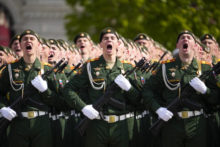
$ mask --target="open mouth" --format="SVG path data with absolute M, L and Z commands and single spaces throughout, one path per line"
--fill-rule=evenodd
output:
M 20 49 L 16 49 L 15 52 L 20 52 L 21 50 Z
M 110 50 L 112 49 L 112 45 L 107 45 L 107 49 Z
M 188 44 L 183 44 L 183 48 L 186 49 L 188 48 Z
M 26 50 L 31 50 L 32 48 L 32 46 L 31 45 L 27 45 L 26 48 Z
M 80 49 L 84 49 L 86 47 L 82 45 L 81 47 L 80 45 Z
M 52 54 L 47 58 L 53 58 L 55 56 Z

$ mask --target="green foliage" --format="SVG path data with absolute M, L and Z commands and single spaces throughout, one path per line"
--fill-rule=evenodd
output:
M 174 49 L 178 33 L 184 30 L 189 30 L 193 32 L 199 37 L 205 33 L 209 33 L 214 35 L 220 41 L 220 1 L 216 0 L 66 0 L 68 4 L 72 7 L 72 13 L 66 16 L 66 28 L 68 37 L 71 41 L 73 39 L 75 34 L 82 31 L 87 32 L 92 36 L 93 40 L 98 41 L 99 35 L 102 29 L 108 26 L 114 27 L 120 34 L 128 38 L 133 39 L 138 33 L 142 32 L 147 34 L 157 41 L 162 44 L 170 50 Z

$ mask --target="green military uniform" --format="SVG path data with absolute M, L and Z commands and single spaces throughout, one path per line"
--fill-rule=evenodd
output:
M 152 138 L 150 132 L 149 133 L 149 128 L 151 125 L 151 117 L 148 110 L 146 110 L 142 102 L 144 101 L 140 101 L 137 105 L 133 107 L 135 109 L 133 110 L 135 113 L 135 119 L 134 126 L 130 128 L 132 132 L 132 138 L 130 146 L 140 147 L 143 146 L 150 146 Z M 151 72 L 145 73 L 147 72 L 142 72 L 139 70 L 137 70 L 134 75 L 134 84 L 139 91 L 140 92 L 141 92 L 144 84 L 150 77 L 151 76 Z
M 41 96 L 39 92 L 35 94 L 30 96 L 30 97 L 19 109 L 20 112 L 17 112 L 18 116 L 12 120 L 9 130 L 9 136 L 8 134 L 9 142 L 9 146 L 26 147 L 32 146 L 32 147 L 36 146 L 47 147 L 52 146 L 51 132 L 51 128 L 49 119 L 48 115 L 49 107 L 42 103 L 41 99 L 42 95 Z M 24 61 L 22 57 L 20 60 L 14 63 L 8 65 L 2 72 L 0 78 L 0 86 L 1 100 L 0 107 L 9 106 L 20 96 L 22 96 L 23 90 L 27 88 L 27 86 L 33 78 L 34 78 L 38 75 L 49 69 L 49 67 L 42 64 L 40 62 L 37 58 L 30 68 Z M 7 98 L 7 103 L 5 103 L 4 96 L 8 97 Z
M 193 59 L 191 63 L 188 67 L 185 67 L 179 58 L 179 57 L 175 58 L 177 59 L 169 60 L 162 65 L 157 73 L 150 78 L 146 83 L 144 87 L 144 90 L 142 94 L 146 107 L 151 108 L 154 112 L 161 106 L 165 107 L 169 104 L 176 98 L 179 96 L 182 89 L 186 84 L 188 84 L 191 79 L 197 76 L 205 71 L 210 69 L 210 66 L 207 64 L 202 64 Z M 163 147 L 175 147 L 200 146 L 198 147 L 206 146 L 207 135 L 206 126 L 206 119 L 203 114 L 203 110 L 198 110 L 186 107 L 178 109 L 178 117 L 175 117 L 168 121 L 161 131 L 161 139 Z M 201 104 L 210 103 L 216 101 L 216 97 L 211 97 L 212 94 L 210 88 L 207 88 L 207 92 L 203 95 L 198 93 L 192 94 L 187 98 Z M 212 79 L 206 81 L 207 87 L 214 87 L 208 82 Z
M 217 99 L 219 100 L 215 103 L 207 104 L 206 109 L 207 107 L 206 112 L 208 124 L 207 126 L 208 136 L 208 144 L 207 146 L 211 147 L 215 147 L 220 146 L 220 140 L 219 142 L 220 132 L 220 111 L 219 113 L 220 107 L 220 99 Z M 213 83 L 216 84 L 216 88 L 220 88 L 220 75 L 216 75 L 216 81 Z M 219 60 L 215 60 L 215 63 L 219 62 Z M 219 97 L 219 93 L 218 92 L 217 97 Z M 216 90 L 219 91 L 219 90 L 220 89 Z
M 64 104 L 65 105 L 60 105 L 60 103 L 63 103 L 62 99 L 58 99 L 55 97 L 57 104 L 52 106 L 54 111 L 53 112 L 51 116 L 52 122 L 53 131 L 54 145 L 52 146 L 56 147 L 60 147 L 63 146 L 68 147 L 75 146 L 79 147 L 82 146 L 82 138 L 75 129 L 74 130 L 76 124 L 77 124 L 80 119 L 80 113 Z M 53 80 L 56 81 L 57 81 L 57 89 L 62 89 L 64 85 L 68 82 L 70 78 L 69 79 L 65 76 L 66 74 L 64 73 L 68 73 L 71 71 L 67 69 L 68 70 L 64 70 L 62 76 L 56 75 L 56 79 Z M 72 76 L 77 73 L 75 72 L 73 72 L 72 75 Z
M 66 101 L 72 108 L 76 108 L 79 112 L 86 104 L 85 102 L 81 100 L 75 91 L 81 88 L 85 88 L 88 93 L 87 101 L 86 99 L 87 104 L 92 104 L 96 101 L 105 93 L 105 89 L 111 84 L 118 75 L 132 68 L 130 64 L 123 63 L 117 59 L 115 64 L 112 69 L 108 68 L 103 56 L 91 61 L 84 66 L 81 74 L 76 76 L 67 84 L 66 84 L 63 92 Z M 120 110 L 108 104 L 103 107 L 103 112 L 105 116 L 105 120 L 96 119 L 92 120 L 86 131 L 85 138 L 85 146 L 94 146 L 99 147 L 106 146 L 112 146 L 117 147 L 128 146 L 129 138 L 128 129 L 127 118 L 132 118 L 134 114 L 129 112 L 129 110 L 123 109 L 125 110 Z M 132 87 L 127 93 L 119 88 L 113 93 L 112 97 L 124 103 L 136 103 L 136 98 L 138 94 L 136 90 Z M 121 120 L 118 119 L 120 115 Z

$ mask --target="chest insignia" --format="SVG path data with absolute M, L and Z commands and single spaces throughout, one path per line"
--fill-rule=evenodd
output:
M 98 70 L 95 74 L 97 75 L 95 76 L 99 76 L 100 74 L 100 72 Z
M 172 68 L 168 69 L 170 72 L 175 72 L 176 70 L 176 68 Z
M 173 77 L 175 77 L 175 72 L 172 72 L 171 75 Z
M 144 77 L 141 77 L 141 83 L 144 84 L 145 84 L 145 80 Z
M 13 71 L 17 73 L 20 72 L 20 69 L 13 69 Z
M 14 78 L 18 78 L 19 77 L 19 73 L 17 71 L 14 76 L 16 77 Z
M 63 86 L 63 82 L 60 78 L 59 80 L 59 84 L 61 85 L 62 88 Z
M 96 71 L 100 71 L 102 69 L 100 68 L 96 67 L 98 68 L 93 68 L 95 72 Z

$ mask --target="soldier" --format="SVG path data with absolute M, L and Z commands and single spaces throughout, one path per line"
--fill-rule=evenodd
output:
M 11 40 L 9 46 L 16 54 L 19 58 L 23 57 L 23 52 L 22 52 L 19 40 L 20 39 L 20 35 L 15 35 Z
M 66 102 L 73 108 L 75 108 L 83 113 L 87 117 L 92 120 L 89 126 L 86 131 L 85 138 L 85 146 L 89 146 L 106 147 L 112 146 L 117 147 L 128 146 L 128 127 L 127 119 L 132 118 L 134 114 L 125 109 L 121 110 L 111 105 L 107 104 L 104 106 L 102 112 L 105 117 L 103 121 L 99 116 L 99 112 L 93 108 L 91 104 L 98 100 L 98 98 L 104 94 L 106 87 L 110 86 L 111 83 L 115 81 L 116 84 L 121 88 L 114 92 L 112 97 L 124 103 L 132 101 L 136 103 L 136 98 L 137 92 L 127 79 L 121 74 L 128 70 L 133 66 L 123 63 L 116 58 L 116 49 L 119 44 L 118 37 L 115 31 L 111 28 L 107 28 L 102 31 L 100 37 L 100 45 L 103 49 L 103 56 L 96 59 L 92 59 L 86 64 L 84 66 L 81 74 L 74 77 L 65 87 L 63 92 Z M 86 100 L 82 101 L 76 93 L 76 91 L 81 88 L 86 88 L 86 92 L 89 94 Z
M 76 44 L 76 48 L 77 47 L 81 50 L 83 61 L 84 62 L 85 62 L 93 56 L 91 56 L 93 45 L 92 41 L 88 33 L 82 32 L 78 34 L 77 34 L 74 39 L 74 43 Z
M 201 42 L 207 46 L 210 50 L 210 52 L 212 56 L 212 61 L 213 63 L 217 63 L 218 58 L 217 57 L 218 52 L 219 48 L 218 43 L 217 44 L 215 37 L 210 34 L 206 34 L 204 35 L 200 38 Z
M 158 72 L 154 73 L 146 83 L 143 90 L 142 95 L 147 108 L 148 107 L 159 116 L 162 120 L 167 121 L 165 125 L 161 131 L 161 140 L 162 146 L 167 147 L 178 147 L 183 146 L 187 147 L 196 146 L 205 147 L 206 145 L 207 134 L 206 125 L 206 119 L 203 114 L 203 109 L 186 105 L 177 109 L 177 116 L 173 117 L 173 113 L 165 107 L 172 102 L 176 98 L 180 98 L 182 88 L 189 83 L 191 87 L 197 91 L 196 93 L 190 93 L 187 98 L 196 102 L 202 105 L 209 102 L 213 102 L 217 98 L 212 97 L 211 88 L 215 87 L 209 80 L 203 81 L 196 77 L 205 71 L 210 70 L 211 66 L 206 63 L 202 62 L 197 62 L 194 57 L 194 49 L 196 42 L 192 33 L 188 31 L 183 31 L 185 32 L 180 33 L 177 39 L 177 47 L 179 50 L 179 56 L 175 59 L 165 61 L 159 69 Z
M 132 128 L 133 133 L 133 137 L 131 141 L 131 145 L 129 146 L 135 146 L 139 147 L 146 146 L 151 146 L 152 144 L 152 136 L 149 131 L 149 127 L 151 126 L 151 121 L 152 117 L 150 115 L 148 110 L 144 107 L 143 103 L 139 102 L 135 107 L 133 107 L 135 114 L 135 119 L 133 129 Z M 134 84 L 139 91 L 140 92 L 141 92 L 144 84 L 151 75 L 151 72 L 141 71 L 136 71 L 135 74 L 134 79 L 135 79 L 133 84 Z M 147 36 L 144 34 L 139 34 L 135 37 L 134 41 L 139 44 L 141 49 L 142 49 L 142 56 L 146 58 L 146 60 L 150 61 L 149 56 L 149 52 L 148 54 L 146 46 L 147 38 L 146 40 Z M 135 50 L 134 48 L 131 50 Z
M 40 60 L 43 62 L 48 62 L 49 53 L 50 49 L 50 45 L 49 41 L 44 38 L 41 38 L 42 50 L 41 48 L 40 55 Z
M 210 105 L 207 106 L 207 110 L 208 126 L 208 146 L 213 147 L 215 147 L 220 146 L 220 140 L 219 142 L 220 132 L 220 111 L 219 113 L 220 105 L 220 100 L 218 103 Z M 211 59 L 213 64 L 216 64 L 218 61 L 217 57 L 217 53 L 219 48 L 215 38 L 210 34 L 204 34 L 200 39 L 203 44 L 207 46 L 210 50 L 211 56 L 212 54 L 212 59 Z M 218 79 L 219 81 L 219 77 L 218 75 Z M 218 83 L 217 81 L 216 83 Z M 218 87 L 218 84 L 217 85 Z
M 39 78 L 37 75 L 42 74 L 44 71 L 49 70 L 49 67 L 41 64 L 38 58 L 36 58 L 37 54 L 40 44 L 38 35 L 34 31 L 30 30 L 25 30 L 21 35 L 20 40 L 21 48 L 23 53 L 23 57 L 15 63 L 8 64 L 3 70 L 0 77 L 0 92 L 1 96 L 0 111 L 1 115 L 8 120 L 11 121 L 8 138 L 9 138 L 9 146 L 12 147 L 36 147 L 34 146 L 48 147 L 52 146 L 51 137 L 51 128 L 49 119 L 48 114 L 49 107 L 43 104 L 41 100 L 42 95 L 39 93 L 30 96 L 30 97 L 26 102 L 21 105 L 18 112 L 9 107 L 18 97 L 23 96 L 24 89 L 28 88 L 27 86 L 30 82 L 42 92 L 45 91 L 45 87 L 39 87 L 35 80 Z M 5 95 L 8 99 L 3 99 Z

